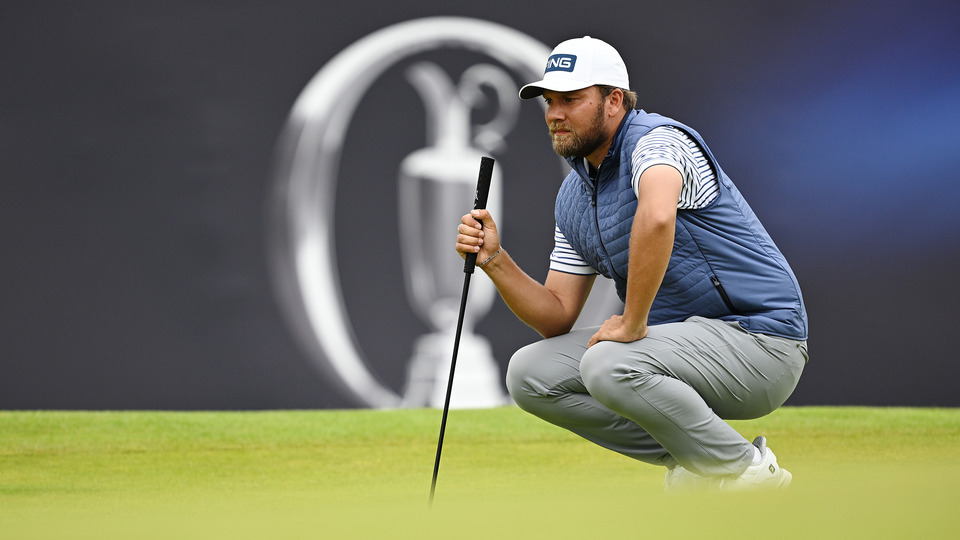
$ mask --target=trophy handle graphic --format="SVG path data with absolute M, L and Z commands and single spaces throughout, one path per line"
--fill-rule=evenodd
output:
M 516 86 L 508 74 L 498 67 L 487 64 L 477 64 L 469 68 L 462 74 L 460 84 L 461 96 L 470 108 L 477 108 L 487 99 L 482 89 L 487 86 L 497 94 L 498 115 L 486 123 L 475 125 L 473 129 L 475 145 L 489 154 L 496 153 L 505 150 L 504 134 L 509 133 L 515 125 L 520 111 L 520 100 L 516 99 Z

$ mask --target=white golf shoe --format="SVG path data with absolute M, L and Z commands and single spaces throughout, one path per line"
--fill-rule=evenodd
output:
M 792 474 L 778 465 L 775 454 L 766 446 L 766 437 L 760 436 L 753 441 L 753 445 L 760 451 L 761 461 L 757 464 L 750 465 L 740 476 L 732 477 L 721 477 L 718 487 L 721 491 L 745 491 L 763 489 L 783 489 L 790 485 L 792 478 Z
M 702 476 L 691 471 L 678 464 L 673 467 L 668 469 L 664 481 L 664 491 L 667 493 L 687 493 L 708 491 L 717 488 L 719 483 L 719 478 L 711 478 Z
M 760 451 L 761 461 L 757 464 L 751 464 L 740 476 L 712 477 L 705 477 L 697 474 L 685 468 L 678 464 L 667 471 L 664 481 L 664 491 L 668 493 L 684 493 L 714 491 L 740 491 L 782 489 L 788 487 L 792 479 L 791 473 L 779 466 L 775 455 L 766 445 L 766 437 L 760 436 L 753 441 L 753 445 Z

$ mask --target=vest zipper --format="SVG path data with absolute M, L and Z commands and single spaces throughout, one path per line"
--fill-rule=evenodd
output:
M 587 171 L 588 178 L 590 178 L 591 190 L 592 194 L 591 201 L 591 206 L 596 208 L 597 204 L 597 199 L 599 172 L 599 168 L 597 168 L 595 175 L 590 175 L 589 167 L 588 166 Z
M 742 315 L 742 313 L 734 307 L 730 299 L 722 285 L 719 279 L 716 275 L 711 275 L 710 278 L 712 283 L 720 295 L 725 305 L 733 314 Z
M 615 267 L 604 243 L 602 233 L 600 229 L 599 220 L 598 198 L 599 184 L 600 168 L 598 167 L 595 175 L 591 176 L 588 169 L 588 177 L 590 177 L 592 186 L 591 195 L 591 204 L 593 211 L 593 222 L 595 227 L 598 246 L 598 255 L 602 255 L 601 263 L 605 268 L 597 268 L 596 270 L 600 271 L 601 275 L 612 277 L 617 274 Z

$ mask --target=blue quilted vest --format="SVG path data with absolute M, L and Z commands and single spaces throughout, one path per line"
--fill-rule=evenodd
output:
M 699 134 L 687 126 L 668 118 L 642 111 L 630 111 L 621 125 L 595 179 L 591 178 L 581 158 L 568 158 L 572 170 L 559 189 L 555 209 L 556 224 L 576 252 L 600 274 L 614 280 L 621 300 L 625 300 L 629 257 L 630 233 L 638 202 L 631 185 L 631 156 L 638 139 L 655 127 L 669 125 L 677 127 L 696 140 L 717 173 L 720 189 L 718 197 L 704 209 L 678 211 L 673 251 L 663 280 L 650 312 L 648 325 L 681 321 L 693 316 L 735 321 L 748 331 L 801 340 L 807 339 L 807 316 L 798 283 L 789 265 L 736 187 L 723 171 Z

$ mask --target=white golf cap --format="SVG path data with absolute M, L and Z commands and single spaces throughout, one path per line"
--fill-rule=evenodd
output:
M 549 57 L 545 69 L 543 79 L 526 85 L 520 89 L 519 95 L 520 99 L 530 99 L 540 96 L 544 90 L 567 92 L 581 89 L 596 85 L 606 85 L 629 90 L 629 83 L 626 67 L 620 55 L 612 46 L 601 40 L 586 36 L 565 41 L 556 46 Z

